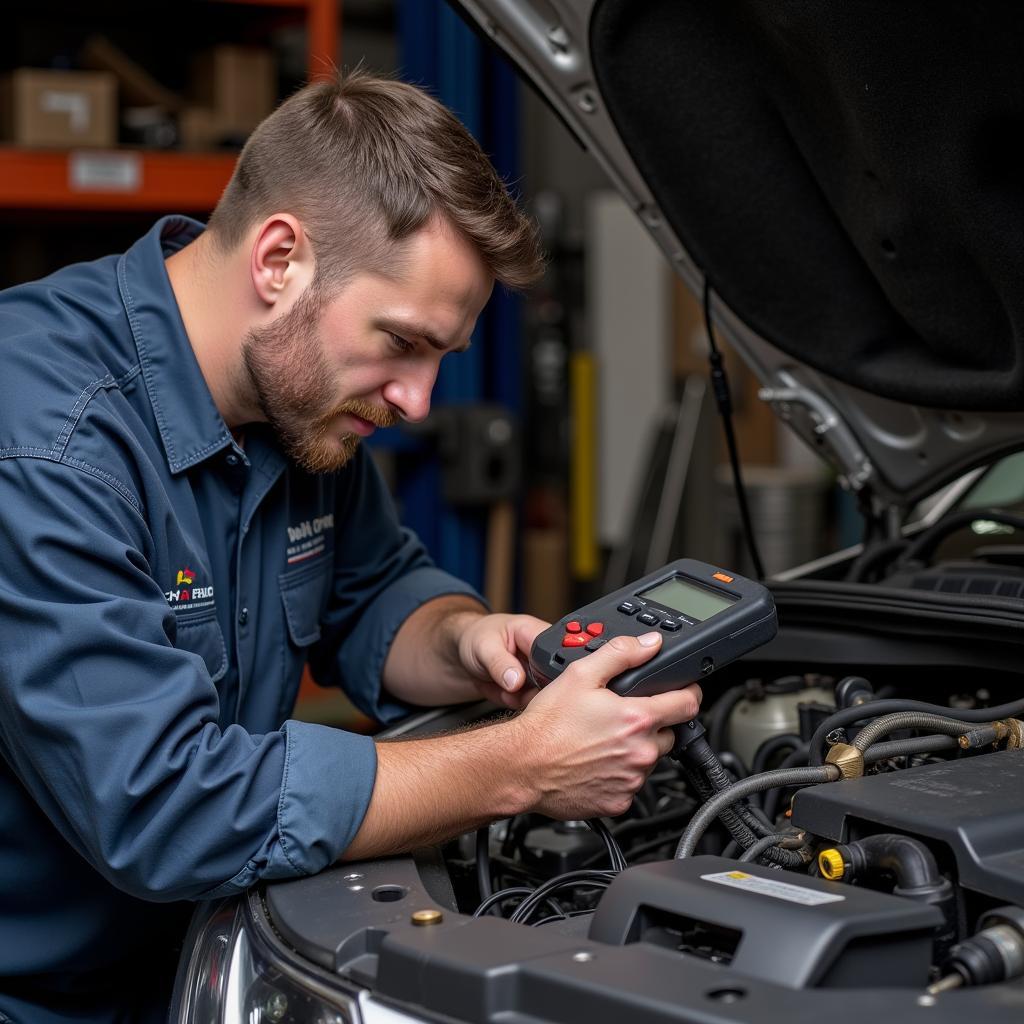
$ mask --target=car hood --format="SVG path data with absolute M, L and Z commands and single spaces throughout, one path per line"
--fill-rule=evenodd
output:
M 760 378 L 763 399 L 837 467 L 846 484 L 886 504 L 904 506 L 971 468 L 1024 445 L 1024 67 L 1024 8 L 1004 3 L 854 4 L 831 0 L 464 0 L 456 6 L 507 54 L 604 168 L 688 286 L 698 295 L 709 285 L 715 322 Z

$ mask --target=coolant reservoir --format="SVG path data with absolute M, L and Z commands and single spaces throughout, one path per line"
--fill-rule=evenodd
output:
M 742 698 L 732 709 L 725 732 L 727 740 L 725 747 L 739 756 L 748 767 L 752 764 L 754 756 L 761 743 L 772 737 L 789 733 L 800 734 L 798 704 L 815 702 L 835 706 L 835 696 L 832 687 L 809 687 L 786 693 L 769 693 L 758 699 Z

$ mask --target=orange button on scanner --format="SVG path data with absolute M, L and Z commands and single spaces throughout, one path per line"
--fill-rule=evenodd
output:
M 713 578 L 722 582 L 727 583 L 732 583 L 734 580 L 734 578 L 724 573 L 720 572 L 713 573 Z
M 580 633 L 582 628 L 580 623 L 574 620 L 566 623 L 566 629 L 568 633 Z
M 601 636 L 604 630 L 604 624 L 599 622 L 591 622 L 586 627 L 586 632 L 592 636 L 597 637 Z
M 590 635 L 583 633 L 566 633 L 563 638 L 562 643 L 562 647 L 581 647 L 586 645 L 591 639 Z

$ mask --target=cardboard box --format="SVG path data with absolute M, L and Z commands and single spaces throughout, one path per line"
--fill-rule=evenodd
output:
M 14 71 L 3 80 L 0 104 L 0 118 L 4 140 L 26 147 L 111 147 L 117 144 L 117 89 L 115 77 L 105 72 L 80 72 L 27 68 Z
M 217 129 L 222 138 L 233 137 L 240 142 L 275 108 L 277 95 L 274 53 L 266 49 L 233 45 L 221 45 L 200 55 L 194 64 L 192 89 L 194 105 L 214 111 Z

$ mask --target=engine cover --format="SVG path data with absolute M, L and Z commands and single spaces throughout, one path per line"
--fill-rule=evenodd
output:
M 1024 762 L 1024 750 L 1007 750 L 950 762 L 931 764 L 896 772 L 810 787 L 797 793 L 793 807 L 793 824 L 827 840 L 845 842 L 886 831 L 896 831 L 929 841 L 942 869 L 955 868 L 961 887 L 1010 903 L 1024 905 Z

